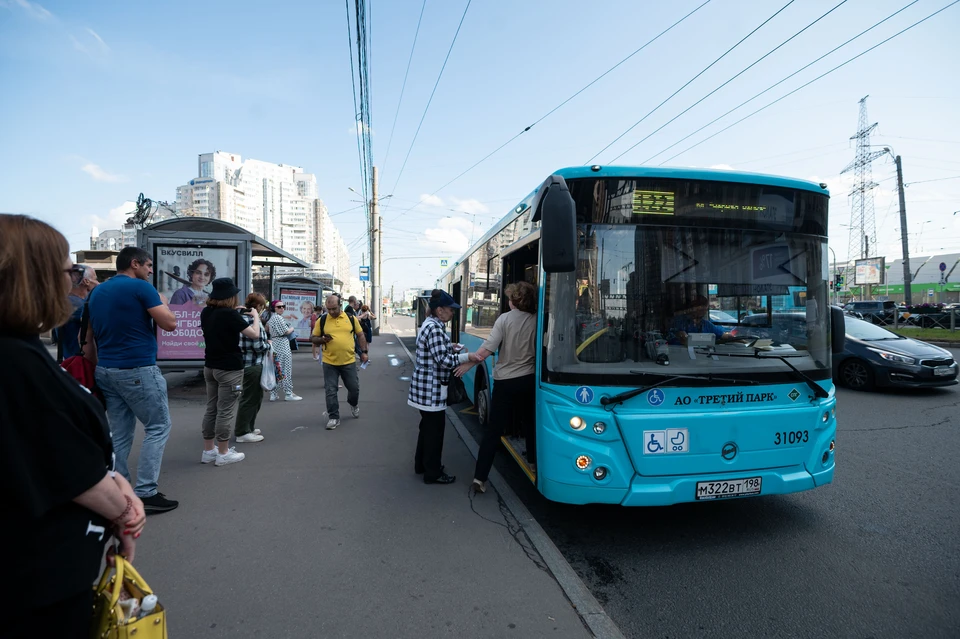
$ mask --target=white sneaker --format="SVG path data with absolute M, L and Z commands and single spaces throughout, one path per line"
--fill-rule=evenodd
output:
M 303 398 L 293 393 L 285 395 L 285 401 L 299 401 Z
M 328 430 L 332 430 L 337 428 L 340 424 L 340 420 L 338 419 L 331 419 L 327 421 L 326 429 Z
M 216 457 L 215 466 L 221 466 L 239 462 L 245 458 L 245 454 L 240 452 L 236 452 L 235 448 L 229 448 L 227 453 L 222 455 L 218 453 Z
M 259 442 L 264 440 L 264 436 L 254 433 L 249 433 L 242 436 L 237 437 L 236 440 L 237 443 L 254 443 Z
M 351 406 L 351 413 L 352 414 L 354 418 L 359 418 L 360 408 L 359 410 L 359 405 L 355 406 Z
M 201 463 L 206 464 L 211 463 L 216 461 L 217 453 L 219 451 L 215 448 L 208 451 L 204 450 L 202 454 Z
M 253 431 L 253 434 L 258 435 L 262 434 L 261 433 L 261 429 L 257 428 L 256 427 Z
M 274 402 L 277 401 L 278 397 L 276 393 L 272 392 L 271 393 L 269 399 L 270 402 Z

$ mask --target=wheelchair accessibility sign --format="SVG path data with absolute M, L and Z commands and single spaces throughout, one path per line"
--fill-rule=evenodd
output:
M 667 429 L 665 430 L 643 431 L 643 455 L 682 453 L 689 452 L 689 440 L 688 429 Z
M 648 403 L 652 406 L 662 406 L 665 400 L 665 396 L 662 390 L 658 389 L 651 389 L 647 394 L 647 399 Z

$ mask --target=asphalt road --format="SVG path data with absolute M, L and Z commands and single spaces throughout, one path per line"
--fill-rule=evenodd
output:
M 863 393 L 839 389 L 837 470 L 833 484 L 808 493 L 659 508 L 631 509 L 601 506 L 576 507 L 547 502 L 503 453 L 496 466 L 627 637 L 849 637 L 853 638 L 960 637 L 960 385 L 944 389 Z M 480 432 L 474 416 L 461 412 L 461 417 L 475 436 Z M 393 324 L 403 326 L 408 318 L 397 318 Z

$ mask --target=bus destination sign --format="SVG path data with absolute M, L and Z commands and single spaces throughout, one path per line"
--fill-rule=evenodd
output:
M 636 189 L 633 193 L 633 214 L 640 214 L 674 215 L 675 211 L 675 194 L 670 191 L 657 191 Z

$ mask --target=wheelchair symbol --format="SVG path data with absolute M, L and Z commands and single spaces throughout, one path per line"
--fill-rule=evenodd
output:
M 665 395 L 661 390 L 657 389 L 651 389 L 647 395 L 648 403 L 653 406 L 658 406 L 664 403 L 665 399 Z
M 650 433 L 650 439 L 646 446 L 649 453 L 657 453 L 663 451 L 664 449 L 660 441 L 658 441 L 656 433 Z

